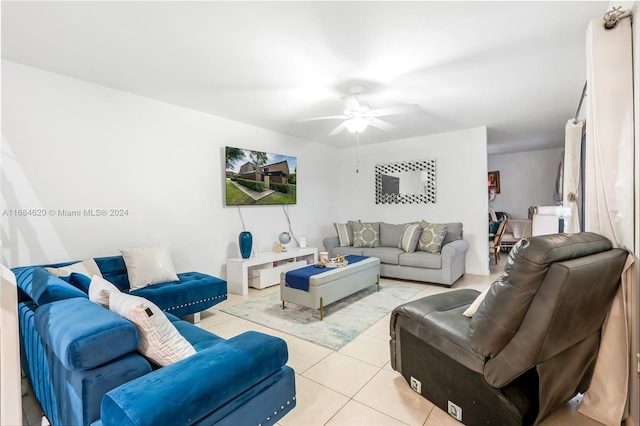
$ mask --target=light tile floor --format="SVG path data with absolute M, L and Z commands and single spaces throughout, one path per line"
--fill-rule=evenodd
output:
M 249 330 L 259 331 L 280 337 L 287 341 L 289 352 L 289 364 L 296 372 L 297 406 L 279 422 L 279 426 L 318 425 L 336 426 L 345 425 L 389 426 L 402 425 L 429 426 L 460 426 L 458 422 L 430 402 L 413 391 L 399 374 L 391 369 L 389 359 L 389 314 L 337 352 L 290 335 L 220 312 L 219 307 L 236 304 L 244 300 L 278 290 L 278 286 L 260 290 L 251 289 L 248 296 L 229 295 L 228 300 L 202 313 L 200 326 L 224 338 L 228 338 Z M 577 397 L 561 407 L 543 422 L 543 426 L 567 426 L 571 425 L 596 426 L 600 424 L 577 413 L 581 397 Z M 490 276 L 465 275 L 453 285 L 451 289 L 468 288 L 483 290 L 501 273 L 507 256 L 503 255 L 500 265 L 490 265 Z M 41 426 L 41 409 L 29 388 L 23 400 L 24 425 Z M 412 299 L 450 290 L 444 287 L 404 281 L 384 280 L 389 284 L 398 283 L 422 289 Z

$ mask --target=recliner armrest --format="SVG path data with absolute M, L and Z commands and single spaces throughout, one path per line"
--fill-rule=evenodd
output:
M 408 302 L 394 309 L 392 313 L 391 324 L 391 332 L 394 333 L 394 323 L 396 315 L 401 315 L 415 320 L 419 322 L 423 318 L 435 312 L 444 311 L 470 305 L 476 299 L 480 292 L 473 289 L 459 289 L 459 290 L 431 295 L 411 302 Z
M 152 372 L 122 385 L 107 393 L 102 401 L 101 412 L 101 423 L 106 426 L 177 424 L 192 424 L 199 420 L 271 375 L 285 365 L 288 358 L 287 345 L 282 339 L 256 332 L 246 332 L 195 354 L 185 359 Z

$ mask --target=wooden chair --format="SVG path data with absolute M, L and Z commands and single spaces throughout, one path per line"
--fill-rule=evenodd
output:
M 493 234 L 493 239 L 491 240 L 492 235 L 490 235 L 489 246 L 489 254 L 494 256 L 495 262 L 497 266 L 500 257 L 501 245 L 501 241 L 505 231 L 507 222 L 509 220 L 505 220 L 500 222 L 500 224 L 495 234 Z

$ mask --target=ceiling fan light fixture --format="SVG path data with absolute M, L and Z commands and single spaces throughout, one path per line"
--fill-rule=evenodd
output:
M 357 116 L 345 121 L 344 124 L 348 131 L 352 133 L 362 133 L 366 129 L 369 124 L 369 120 L 361 116 Z

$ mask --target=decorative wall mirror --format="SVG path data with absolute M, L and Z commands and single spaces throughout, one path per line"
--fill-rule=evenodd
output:
M 383 164 L 375 165 L 376 204 L 402 204 L 425 203 L 436 203 L 436 159 L 423 160 L 410 162 L 402 162 Z

